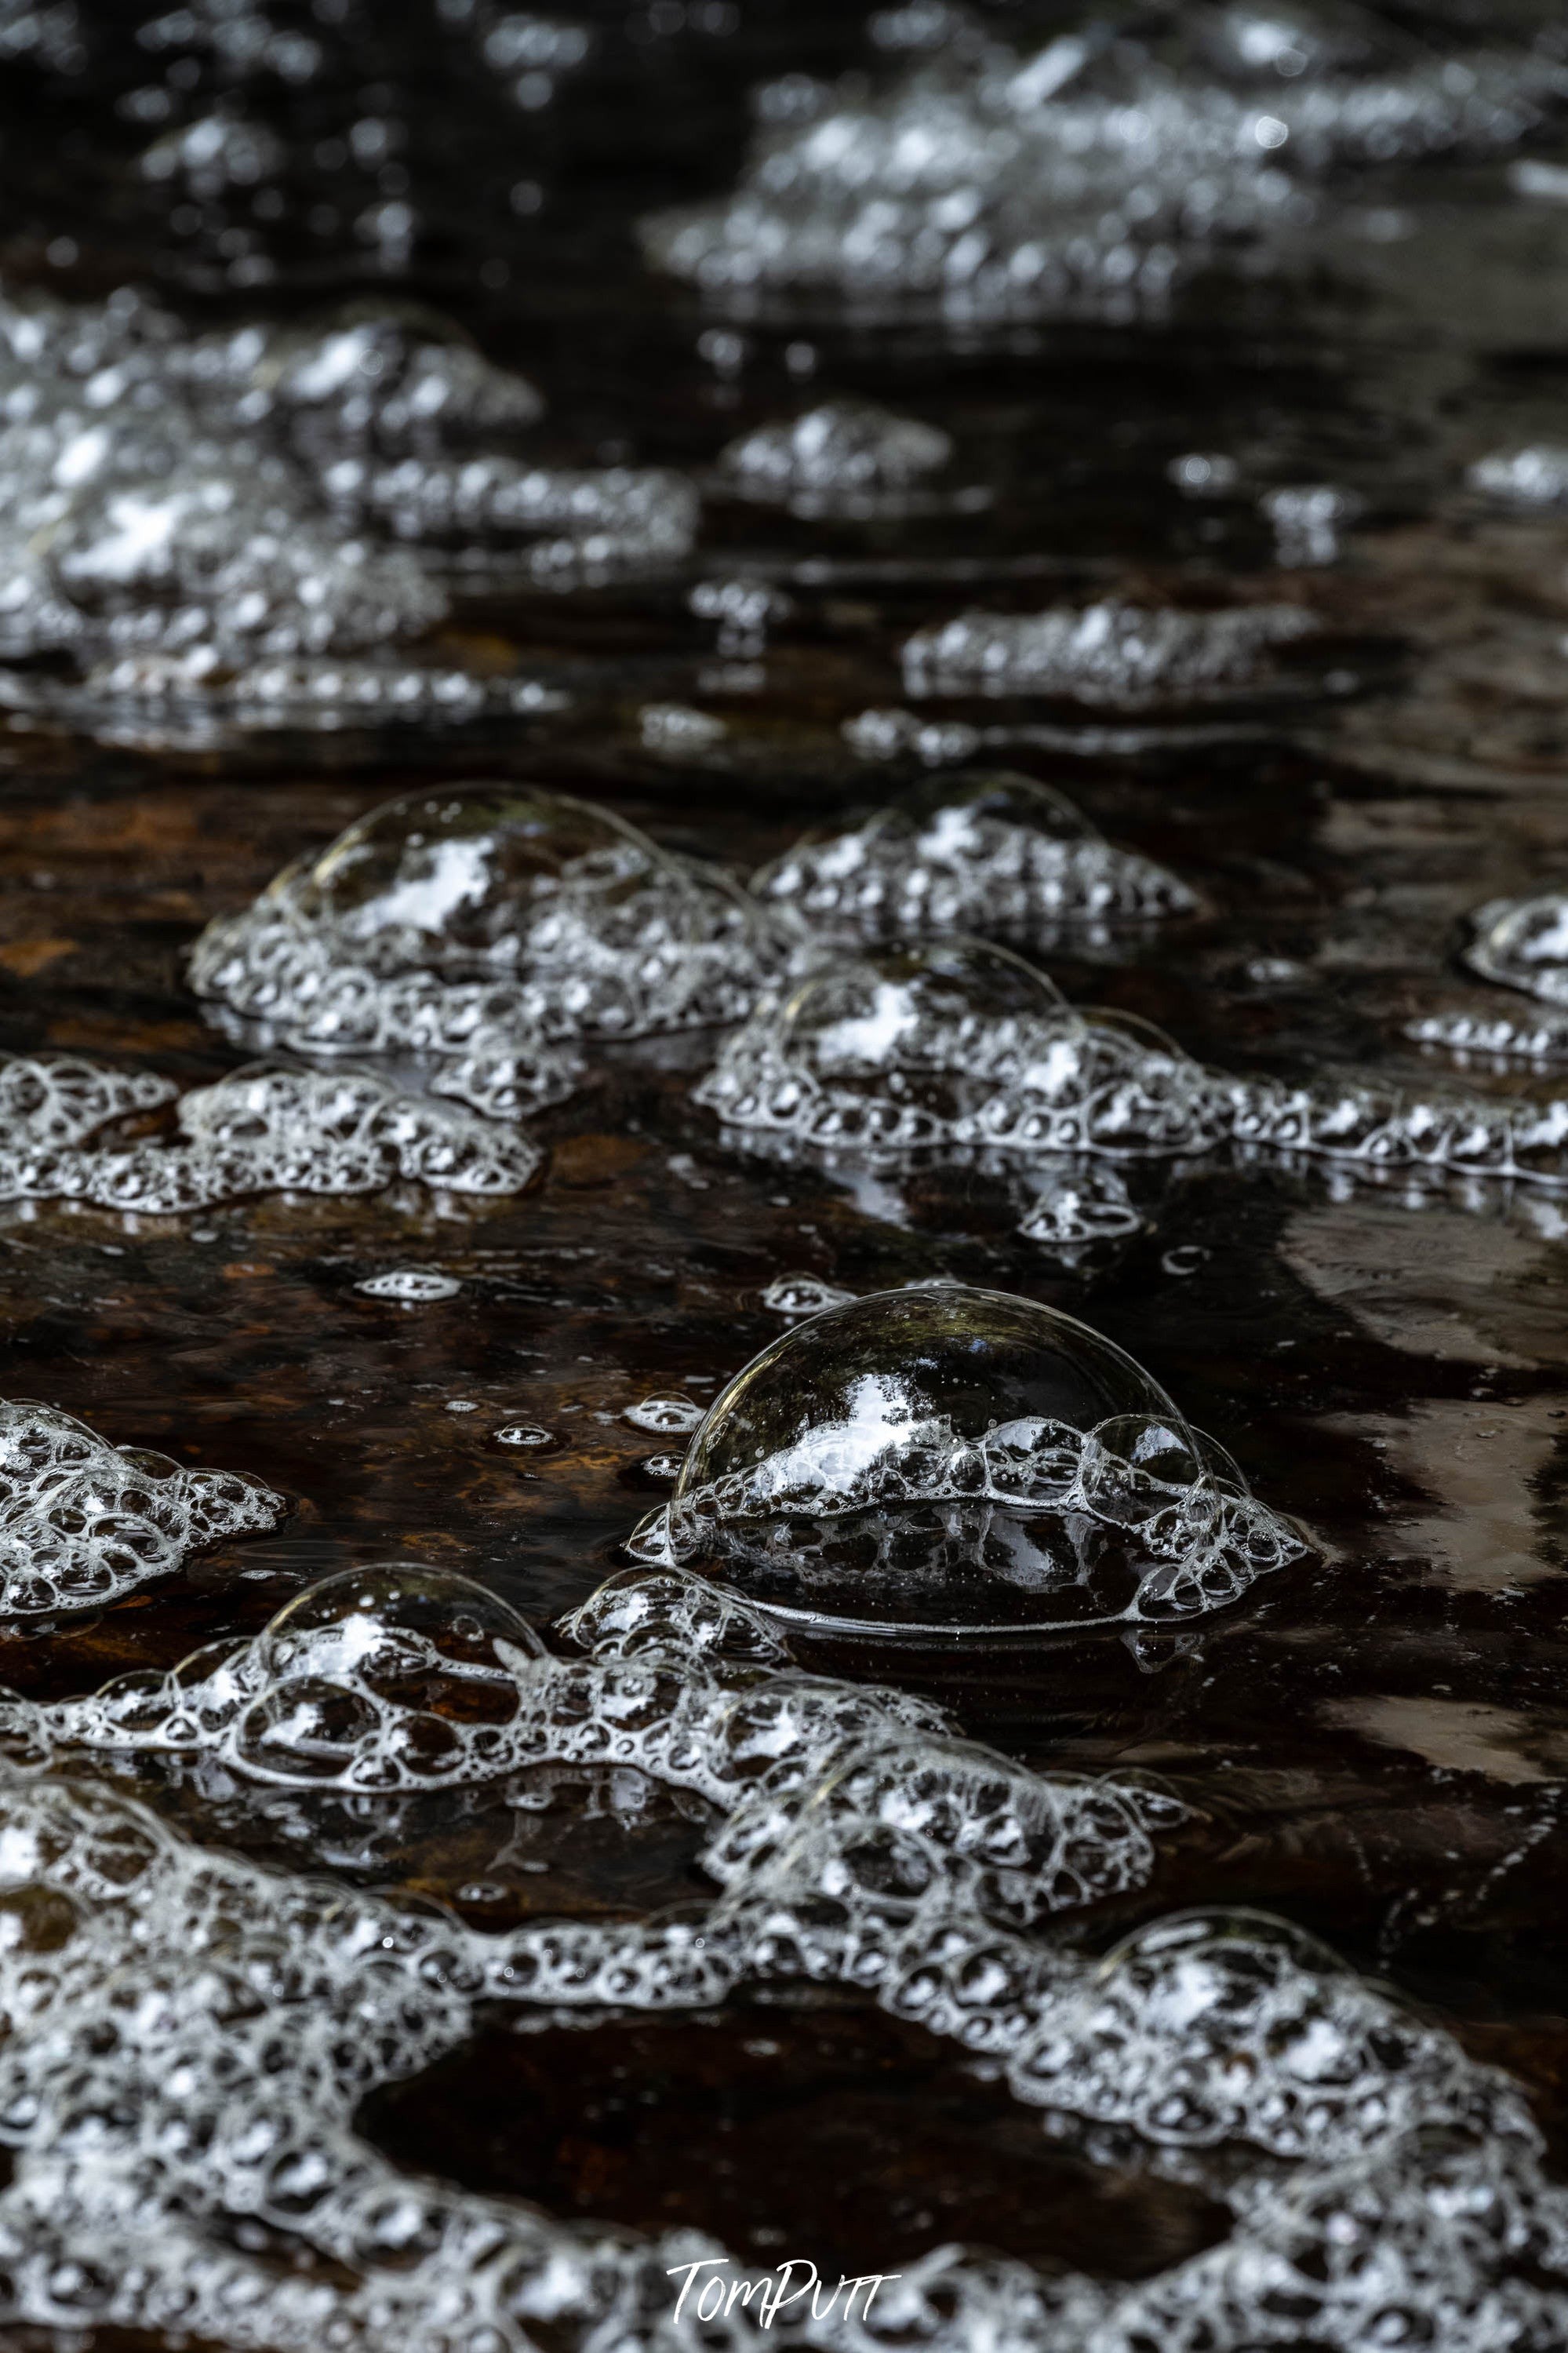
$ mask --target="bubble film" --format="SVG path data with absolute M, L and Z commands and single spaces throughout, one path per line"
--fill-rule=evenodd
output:
M 180 1098 L 171 1137 L 129 1144 L 103 1140 L 102 1124 L 140 1103 L 166 1103 L 176 1091 L 147 1074 L 100 1072 L 72 1058 L 15 1060 L 0 1067 L 0 1087 L 20 1103 L 19 1117 L 0 1149 L 0 1198 L 61 1199 L 124 1211 L 164 1216 L 268 1191 L 347 1195 L 374 1192 L 403 1179 L 458 1194 L 493 1195 L 521 1191 L 538 1168 L 542 1155 L 519 1134 L 455 1106 L 400 1092 L 375 1076 L 353 1071 L 330 1074 L 258 1064 Z
M 954 773 L 851 829 L 807 839 L 753 878 L 751 888 L 760 898 L 799 914 L 813 929 L 889 941 L 949 931 L 1035 942 L 1070 930 L 1151 921 L 1194 913 L 1199 902 L 1180 880 L 1152 861 L 1111 847 L 1062 795 L 1019 774 L 981 769 Z
M 30 1400 L 0 1400 L 0 1616 L 14 1621 L 97 1607 L 177 1568 L 185 1556 L 232 1535 L 271 1528 L 284 1510 L 283 1499 L 247 1474 L 185 1469 L 156 1452 L 112 1446 L 72 1416 Z
M 874 1295 L 820 1314 L 773 1344 L 721 1394 L 691 1441 L 671 1503 L 645 1520 L 632 1548 L 647 1560 L 710 1562 L 717 1574 L 786 1614 L 879 1626 L 1076 1623 L 1178 1618 L 1221 1605 L 1305 1548 L 1296 1532 L 1254 1502 L 1230 1458 L 1190 1430 L 1165 1393 L 1121 1351 L 1080 1323 L 1028 1301 L 947 1283 Z
M 314 1055 L 345 1053 L 412 1057 L 434 1068 L 440 1089 L 494 1114 L 528 1112 L 571 1091 L 579 1067 L 563 1040 L 629 1036 L 737 1018 L 787 955 L 759 908 L 721 877 L 665 853 L 623 819 L 564 796 L 500 783 L 461 786 L 392 803 L 353 824 L 324 851 L 285 869 L 249 910 L 210 924 L 194 950 L 190 976 L 198 994 L 258 1038 Z
M 1066 311 L 1118 320 L 1161 311 L 1178 280 L 1220 248 L 1245 242 L 1276 253 L 1300 241 L 1332 190 L 1364 168 L 1453 150 L 1482 153 L 1510 147 L 1563 97 L 1561 64 L 1552 50 L 1479 44 L 1449 55 L 1387 28 L 1303 7 L 1277 21 L 1235 7 L 1174 11 L 1113 39 L 1097 27 L 1060 32 L 1035 51 L 1010 45 L 957 8 L 932 12 L 931 38 L 889 45 L 915 56 L 878 90 L 856 77 L 830 86 L 797 74 L 759 91 L 756 143 L 733 195 L 656 216 L 643 226 L 649 259 L 722 302 L 754 302 L 773 290 L 833 289 L 865 311 L 920 301 L 967 318 Z
M 952 1736 L 929 1706 L 889 1694 L 799 1676 L 755 1615 L 679 1570 L 622 1572 L 567 1621 L 577 1660 L 552 1660 L 502 1603 L 450 1573 L 405 1564 L 349 1572 L 301 1595 L 253 1642 L 54 1707 L 5 1701 L 0 1775 L 4 2134 L 15 2171 L 0 2200 L 7 2323 L 177 2328 L 221 2347 L 521 2353 L 539 2340 L 696 2346 L 696 2326 L 672 2320 L 668 2267 L 705 2260 L 727 2284 L 757 2276 L 697 2232 L 644 2240 L 401 2174 L 353 2130 L 365 2094 L 455 2051 L 488 2005 L 668 2010 L 710 2005 L 741 1979 L 839 1983 L 1000 2066 L 1014 2094 L 1054 2135 L 1124 2165 L 1207 2166 L 1234 2218 L 1225 2242 L 1141 2282 L 1115 2286 L 950 2246 L 920 2259 L 861 2320 L 813 2327 L 831 2348 L 916 2343 L 955 2353 L 991 2340 L 1047 2353 L 1256 2347 L 1303 2324 L 1333 2353 L 1406 2336 L 1469 2348 L 1551 2341 L 1568 2313 L 1568 2200 L 1541 2178 L 1539 2140 L 1517 2091 L 1296 1933 L 1260 1915 L 1186 1915 L 1148 1925 L 1097 1965 L 1051 1941 L 1056 1916 L 1142 1883 L 1183 1809 L 1150 1786 L 1035 1775 Z M 320 1787 L 370 1754 L 426 1781 L 489 1771 L 520 1723 L 542 1753 L 630 1754 L 702 1783 L 719 1817 L 704 1859 L 718 1896 L 694 1919 L 540 1924 L 484 1935 L 436 1910 L 274 1873 L 184 1841 L 102 1781 L 63 1779 L 58 1768 L 221 1750 L 241 1780 Z M 750 2303 L 737 2299 L 726 2342 L 768 2342 Z
M 1084 1155 L 1126 1161 L 1183 1157 L 1219 1145 L 1318 1159 L 1373 1179 L 1402 1171 L 1418 1178 L 1477 1177 L 1558 1186 L 1568 1183 L 1568 1102 L 1509 1100 L 1326 1077 L 1309 1088 L 1206 1071 L 1152 1027 L 1131 1016 L 1070 1008 L 1043 975 L 1001 946 L 959 940 L 897 948 L 813 970 L 788 996 L 769 997 L 727 1041 L 694 1094 L 734 1131 L 775 1148 L 803 1149 L 841 1163 L 893 1164 L 915 1153 L 986 1150 L 1020 1166 Z M 1048 1194 L 1030 1215 L 1044 1231 L 1052 1219 Z
M 1012 616 L 973 612 L 912 635 L 903 649 L 904 687 L 912 696 L 948 693 L 1042 694 L 1130 709 L 1213 698 L 1267 680 L 1272 649 L 1309 638 L 1316 626 L 1309 613 L 1289 606 L 1261 606 L 1204 613 L 1143 608 L 1110 600 L 1084 608 Z

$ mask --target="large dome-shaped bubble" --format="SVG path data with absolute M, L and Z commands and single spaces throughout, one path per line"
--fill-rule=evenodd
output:
M 433 1061 L 444 1088 L 489 1111 L 528 1111 L 569 1091 L 577 1068 L 560 1042 L 584 1036 L 621 1037 L 740 1018 L 786 956 L 763 912 L 724 877 L 668 854 L 620 818 L 570 797 L 505 782 L 458 786 L 393 802 L 358 820 L 322 852 L 287 868 L 247 911 L 208 926 L 192 955 L 195 990 L 261 1037 L 311 1053 L 377 1052 Z
M 1111 847 L 1065 795 L 1009 769 L 974 768 L 942 776 L 854 828 L 807 837 L 752 879 L 752 890 L 765 902 L 790 910 L 816 929 L 876 940 L 958 932 L 1043 944 L 1106 926 L 1193 913 L 1199 902 L 1184 883 L 1153 861 Z
M 1067 1625 L 1178 1617 L 1226 1601 L 1301 1547 L 1292 1531 L 1252 1501 L 1230 1457 L 1190 1428 L 1163 1388 L 1118 1346 L 1079 1321 L 1025 1298 L 955 1284 L 875 1294 L 812 1317 L 764 1349 L 721 1394 L 693 1440 L 672 1502 L 643 1525 L 632 1546 L 643 1557 L 697 1562 L 765 1606 L 816 1621 L 889 1630 Z
M 729 1041 L 696 1095 L 732 1127 L 773 1134 L 825 1151 L 887 1155 L 928 1146 L 978 1146 L 1032 1154 L 1092 1152 L 1142 1155 L 1201 1150 L 1228 1131 L 1226 1088 L 1157 1034 L 1121 1017 L 1070 1008 L 1045 976 L 1000 945 L 962 938 L 914 946 L 898 945 L 813 973 L 783 1000 L 764 1005 Z

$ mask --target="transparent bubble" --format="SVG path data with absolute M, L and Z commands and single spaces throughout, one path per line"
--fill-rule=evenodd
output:
M 286 869 L 248 911 L 209 926 L 192 955 L 195 990 L 251 1029 L 310 1052 L 382 1052 L 430 1059 L 443 1067 L 439 1086 L 482 1109 L 530 1110 L 571 1090 L 579 1069 L 556 1041 L 585 1035 L 619 1036 L 739 1018 L 789 951 L 757 905 L 723 876 L 668 855 L 622 820 L 573 798 L 518 785 L 476 783 L 395 801 L 358 820 L 321 854 Z
M 753 878 L 752 890 L 765 901 L 786 907 L 816 930 L 886 940 L 955 932 L 1048 944 L 1065 932 L 1192 912 L 1198 902 L 1187 887 L 1152 861 L 1112 848 L 1066 797 L 1052 787 L 1009 770 L 973 769 L 945 776 L 853 828 L 807 838 Z
M 890 947 L 814 973 L 778 1004 L 765 1004 L 727 1044 L 695 1093 L 730 1125 L 792 1138 L 824 1152 L 885 1158 L 931 1146 L 974 1146 L 1038 1155 L 1084 1152 L 1156 1156 L 1203 1149 L 1226 1133 L 1233 1118 L 1226 1089 L 1165 1039 L 1126 1018 L 1070 1008 L 1044 975 L 999 944 L 963 938 Z
M 389 1299 L 409 1306 L 444 1302 L 458 1294 L 462 1287 L 460 1281 L 428 1268 L 395 1268 L 363 1279 L 354 1285 L 356 1292 L 372 1298 Z
M 500 1597 L 460 1575 L 416 1563 L 389 1563 L 342 1572 L 307 1589 L 277 1612 L 256 1644 L 253 1668 L 260 1687 L 236 1729 L 236 1753 L 240 1763 L 272 1778 L 344 1780 L 370 1789 L 460 1775 L 474 1736 L 510 1725 L 520 1708 L 517 1666 L 543 1654 L 539 1637 Z
M 1568 1006 L 1568 894 L 1549 892 L 1529 899 L 1489 902 L 1473 916 L 1473 936 L 1466 954 L 1468 963 L 1486 978 L 1528 993 L 1551 1004 Z
M 634 1546 L 646 1557 L 693 1558 L 765 1607 L 823 1622 L 880 1628 L 1043 1626 L 1112 1621 L 1138 1613 L 1146 1585 L 1167 1615 L 1171 1585 L 1213 1552 L 1226 1561 L 1233 1591 L 1256 1575 L 1225 1514 L 1260 1515 L 1230 1457 L 1192 1430 L 1161 1387 L 1116 1345 L 1076 1320 L 1025 1298 L 946 1283 L 879 1294 L 820 1313 L 771 1345 L 721 1394 L 691 1441 L 671 1504 L 645 1525 Z

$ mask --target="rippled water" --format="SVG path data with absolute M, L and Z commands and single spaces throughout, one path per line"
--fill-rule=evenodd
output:
M 1568 2340 L 1562 1653 L 1568 1210 L 1568 38 L 1553 8 L 815 8 L 740 0 L 519 12 L 496 0 L 201 0 L 187 9 L 0 0 L 0 2341 L 22 2353 L 466 2353 L 794 2343 L 1007 2353 L 1550 2353 Z M 887 2278 L 869 2306 L 760 2318 L 756 2283 L 789 2259 Z

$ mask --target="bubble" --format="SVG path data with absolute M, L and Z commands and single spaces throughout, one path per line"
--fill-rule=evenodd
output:
M 430 1064 L 439 1089 L 495 1114 L 525 1113 L 561 1097 L 577 1082 L 578 1065 L 563 1043 L 584 1036 L 621 1037 L 738 1018 L 787 953 L 756 907 L 723 878 L 665 853 L 622 819 L 568 797 L 500 782 L 458 786 L 391 803 L 360 819 L 321 853 L 285 869 L 251 908 L 209 925 L 192 954 L 191 978 L 198 995 L 251 1032 L 311 1054 L 382 1053 Z
M 946 465 L 953 453 L 951 437 L 941 429 L 899 416 L 868 400 L 839 399 L 826 403 L 791 420 L 758 427 L 729 446 L 720 458 L 721 471 L 739 496 L 760 502 L 784 505 L 799 515 L 898 513 L 909 510 L 912 492 Z
M 1303 1548 L 1294 1531 L 1253 1503 L 1231 1459 L 1189 1429 L 1166 1394 L 1124 1353 L 1087 1326 L 1026 1299 L 946 1283 L 879 1294 L 820 1314 L 773 1343 L 721 1392 L 691 1441 L 672 1501 L 645 1523 L 633 1546 L 643 1558 L 710 1562 L 717 1576 L 783 1615 L 889 1631 L 1171 1619 L 1218 1606 Z
M 1151 860 L 1111 848 L 1064 796 L 1019 774 L 979 769 L 951 774 L 849 830 L 807 839 L 752 879 L 755 894 L 795 912 L 813 929 L 882 941 L 954 932 L 1024 941 L 1053 940 L 1064 932 L 1192 913 L 1199 902 L 1184 883 Z
M 434 1303 L 453 1298 L 463 1289 L 459 1280 L 428 1268 L 397 1268 L 363 1279 L 353 1285 L 356 1292 L 372 1298 L 387 1299 L 411 1305 Z
M 832 86 L 795 74 L 761 90 L 752 148 L 734 193 L 660 212 L 641 224 L 644 247 L 654 266 L 692 282 L 709 301 L 752 310 L 772 292 L 834 292 L 864 311 L 940 311 L 964 331 L 978 322 L 1066 314 L 1119 322 L 1166 314 L 1173 292 L 1193 271 L 1244 241 L 1258 269 L 1284 264 L 1318 212 L 1321 184 L 1427 153 L 1506 150 L 1557 104 L 1556 60 L 1545 49 L 1496 37 L 1457 47 L 1451 29 L 1430 49 L 1414 49 L 1386 28 L 1344 47 L 1314 24 L 1262 66 L 1227 36 L 1235 21 L 1268 30 L 1263 17 L 1222 9 L 1172 27 L 1127 29 L 1112 43 L 1065 32 L 1036 47 L 947 10 L 940 35 L 882 43 L 901 63 L 870 86 L 858 72 Z M 909 7 L 876 20 L 900 24 L 935 14 Z
M 729 733 L 725 723 L 711 714 L 689 706 L 671 703 L 651 703 L 643 706 L 639 713 L 640 734 L 644 747 L 662 758 L 679 759 L 699 756 L 712 750 Z
M 765 1004 L 726 1044 L 695 1095 L 731 1127 L 788 1137 L 816 1150 L 879 1158 L 932 1146 L 979 1146 L 1033 1155 L 1074 1152 L 1163 1155 L 1203 1149 L 1227 1133 L 1231 1115 L 1226 1089 L 1167 1042 L 1152 1045 L 1118 1017 L 1075 1012 L 1044 976 L 1002 947 L 961 938 L 949 943 L 897 947 L 823 969 L 804 980 L 787 997 Z
M 499 1427 L 491 1433 L 493 1443 L 513 1448 L 538 1449 L 557 1443 L 555 1434 L 539 1424 L 524 1422 L 510 1422 Z
M 27 1063 L 10 1082 L 19 1117 L 0 1154 L 0 1198 L 64 1198 L 124 1211 L 167 1216 L 268 1191 L 344 1195 L 375 1192 L 403 1179 L 452 1193 L 488 1196 L 521 1192 L 537 1171 L 542 1156 L 525 1139 L 456 1106 L 405 1094 L 363 1071 L 322 1074 L 259 1063 L 180 1098 L 173 1137 L 117 1146 L 86 1120 L 107 1107 L 113 1113 L 166 1101 L 174 1090 L 148 1074 L 110 1074 L 103 1087 L 84 1080 L 80 1069 L 68 1074 L 68 1094 L 53 1062 Z
M 1523 899 L 1489 902 L 1471 916 L 1472 938 L 1465 952 L 1467 962 L 1483 977 L 1525 992 L 1554 1006 L 1568 1006 L 1568 894 L 1549 892 Z
M 1130 709 L 1213 698 L 1268 680 L 1270 652 L 1310 635 L 1317 625 L 1307 612 L 1292 607 L 1261 605 L 1212 612 L 1148 609 L 1110 600 L 1079 610 L 1064 608 L 1034 615 L 1002 616 L 975 612 L 914 634 L 902 650 L 906 691 L 914 696 L 942 693 L 1040 694 Z
M 684 1397 L 661 1395 L 649 1398 L 625 1409 L 622 1418 L 635 1429 L 662 1434 L 685 1433 L 696 1430 L 704 1419 L 704 1409 Z
M 763 999 L 692 1093 L 731 1131 L 767 1151 L 806 1151 L 833 1166 L 870 1171 L 921 1154 L 1048 1170 L 1054 1180 L 1026 1214 L 1021 1229 L 1056 1249 L 1133 1231 L 1142 1219 L 1125 1189 L 1067 1162 L 1180 1159 L 1229 1142 L 1244 1158 L 1260 1151 L 1316 1157 L 1373 1182 L 1397 1169 L 1448 1178 L 1488 1177 L 1555 1187 L 1568 1183 L 1568 1102 L 1535 1103 L 1325 1077 L 1303 1088 L 1204 1069 L 1151 1023 L 1116 1009 L 1067 1007 L 1047 977 L 1006 948 L 961 937 L 819 964 L 787 995 Z
M 1557 2342 L 1568 2306 L 1568 2200 L 1547 2179 L 1521 2092 L 1296 1930 L 1255 1913 L 1182 1915 L 1147 1922 L 1097 1963 L 1056 1922 L 1143 1887 L 1183 1804 L 1143 1779 L 1040 1774 L 958 1737 L 939 1710 L 905 1694 L 802 1674 L 761 1612 L 680 1567 L 618 1572 L 562 1623 L 573 1658 L 544 1659 L 496 1597 L 445 1572 L 400 1564 L 352 1570 L 296 1599 L 255 1641 L 199 1652 L 171 1677 L 129 1676 L 87 1701 L 0 1701 L 6 1746 L 28 1724 L 37 1747 L 26 1771 L 0 1759 L 0 2012 L 6 2049 L 6 2309 L 21 2325 L 186 2331 L 309 2353 L 326 2343 L 528 2353 L 544 2313 L 584 2339 L 663 2305 L 689 2234 L 643 2240 L 418 2179 L 388 2163 L 355 2128 L 369 2092 L 438 2063 L 504 2001 L 541 2022 L 604 2010 L 709 2010 L 745 1981 L 846 1989 L 988 2062 L 1050 2134 L 1100 2160 L 1219 2182 L 1235 2215 L 1227 2241 L 1131 2284 L 1103 2284 L 945 2247 L 921 2259 L 889 2313 L 938 2353 L 957 2353 L 1017 2328 L 1055 2348 L 1264 2341 L 1279 2321 L 1339 2353 L 1385 2339 L 1392 2297 L 1410 2340 L 1449 2343 Z M 353 1786 L 363 1809 L 386 1789 L 344 1778 L 374 1756 L 407 1787 L 442 1788 L 534 1757 L 616 1762 L 701 1793 L 718 1816 L 701 1861 L 717 1894 L 686 1917 L 545 1921 L 470 1929 L 439 1906 L 284 1874 L 174 1833 L 119 1789 L 38 1769 L 44 1754 L 111 1747 L 222 1759 L 228 1789 Z M 279 2264 L 277 2232 L 310 2260 Z
M 1440 1047 L 1460 1057 L 1513 1058 L 1546 1062 L 1568 1060 L 1568 1006 L 1534 1014 L 1486 1012 L 1476 1009 L 1462 1009 L 1420 1017 L 1405 1025 L 1404 1034 L 1420 1044 Z
M 1283 485 L 1266 493 L 1259 503 L 1276 535 L 1276 560 L 1283 566 L 1297 568 L 1330 565 L 1340 559 L 1342 527 L 1363 512 L 1365 501 L 1357 492 L 1330 484 Z
M 412 306 L 354 306 L 316 329 L 253 322 L 190 337 L 174 317 L 122 290 L 96 306 L 0 298 L 0 644 L 13 656 L 68 652 L 86 676 L 31 676 L 8 681 L 7 699 L 114 734 L 129 705 L 143 735 L 222 720 L 233 727 L 531 713 L 560 703 L 538 681 L 498 680 L 387 659 L 384 649 L 423 638 L 447 617 L 448 598 L 420 543 L 461 537 L 468 563 L 490 559 L 546 587 L 570 587 L 681 558 L 695 536 L 699 501 L 691 482 L 664 469 L 553 469 L 492 445 L 524 433 L 542 409 L 531 385 L 473 351 L 450 323 Z M 269 170 L 271 132 L 225 111 L 155 140 L 142 160 L 154 182 L 195 176 L 211 200 Z M 367 209 L 359 230 L 387 255 L 407 242 L 415 215 L 393 200 Z M 228 275 L 268 267 L 258 254 L 225 264 Z
M 0 1400 L 0 1614 L 13 1620 L 98 1607 L 178 1568 L 186 1556 L 235 1535 L 272 1528 L 285 1510 L 284 1499 L 247 1474 L 185 1469 L 160 1454 L 111 1445 L 71 1415 L 29 1400 Z
M 775 1277 L 762 1293 L 761 1303 L 771 1312 L 795 1319 L 814 1315 L 827 1308 L 848 1304 L 857 1294 L 808 1273 L 793 1273 Z

